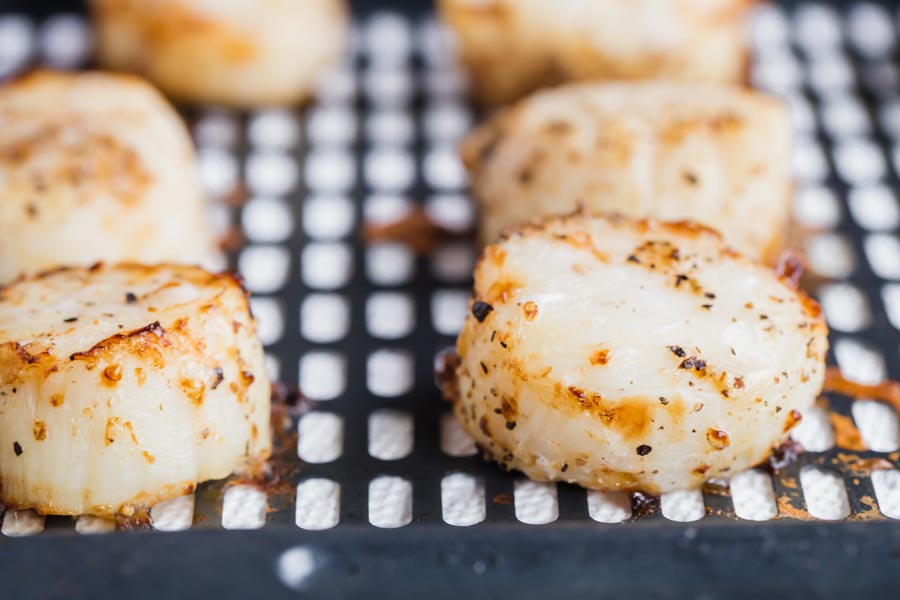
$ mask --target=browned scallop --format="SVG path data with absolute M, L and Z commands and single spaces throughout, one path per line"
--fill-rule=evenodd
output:
M 214 275 L 195 267 L 167 266 L 126 265 L 63 269 L 19 281 L 0 290 L 0 502 L 17 509 L 32 508 L 43 514 L 130 515 L 138 508 L 193 491 L 201 481 L 223 478 L 237 470 L 254 468 L 270 454 L 270 391 L 262 352 L 244 290 L 231 275 Z
M 731 246 L 751 257 L 774 263 L 783 248 L 791 214 L 791 131 L 787 109 L 776 98 L 741 88 L 719 85 L 642 82 L 607 84 L 575 84 L 536 94 L 491 118 L 468 138 L 463 147 L 463 157 L 471 176 L 473 192 L 480 206 L 482 241 L 493 242 L 503 228 L 541 216 L 571 212 L 578 204 L 595 211 L 611 211 L 634 217 L 650 217 L 665 220 L 690 219 L 719 230 Z
M 627 80 L 659 78 L 682 81 L 729 83 L 743 83 L 747 74 L 748 54 L 744 31 L 748 10 L 756 0 L 540 0 L 439 0 L 440 13 L 459 39 L 463 59 L 470 71 L 475 96 L 485 104 L 505 104 L 541 87 L 581 80 Z
M 581 215 L 553 218 L 512 232 L 486 249 L 476 268 L 471 312 L 457 341 L 458 362 L 449 361 L 442 388 L 460 422 L 489 457 L 536 480 L 569 482 L 593 489 L 663 492 L 697 487 L 710 478 L 729 477 L 766 459 L 818 397 L 824 379 L 827 329 L 816 304 L 769 269 L 730 250 L 716 233 L 697 225 Z
M 321 71 L 339 60 L 347 40 L 347 10 L 345 0 L 230 0 L 226 2 L 211 2 L 203 0 L 90 0 L 96 27 L 99 61 L 107 68 L 141 73 L 169 95 L 184 101 L 249 107 L 270 104 L 288 104 L 308 99 Z
M 99 260 L 116 261 L 206 263 L 216 260 L 218 252 L 210 227 L 190 137 L 176 112 L 155 89 L 138 78 L 97 73 L 74 74 L 38 72 L 0 88 L 0 260 L 0 283 L 60 265 L 89 265 Z

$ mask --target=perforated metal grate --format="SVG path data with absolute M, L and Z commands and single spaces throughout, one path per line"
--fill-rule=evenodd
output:
M 455 527 L 521 524 L 546 527 L 619 523 L 633 519 L 627 496 L 532 482 L 483 462 L 438 395 L 432 376 L 435 356 L 450 345 L 466 314 L 474 250 L 466 241 L 443 244 L 430 258 L 420 258 L 402 244 L 361 245 L 357 232 L 362 222 L 391 222 L 421 203 L 432 218 L 452 229 L 469 229 L 475 218 L 455 144 L 476 119 L 465 99 L 465 78 L 453 59 L 451 39 L 434 21 L 383 12 L 355 25 L 351 57 L 321 81 L 315 104 L 302 111 L 274 109 L 242 114 L 210 109 L 189 113 L 204 179 L 217 203 L 214 216 L 222 231 L 238 225 L 247 243 L 231 258 L 255 295 L 252 301 L 273 377 L 298 385 L 318 406 L 298 421 L 296 503 L 272 511 L 261 490 L 219 482 L 203 485 L 195 496 L 175 499 L 152 509 L 153 525 L 157 530 L 284 528 L 311 530 L 353 527 L 401 528 L 425 524 Z M 786 98 L 792 108 L 797 139 L 794 165 L 797 181 L 794 216 L 832 333 L 832 358 L 849 378 L 869 383 L 900 374 L 900 203 L 900 63 L 898 59 L 898 11 L 885 4 L 856 2 L 839 9 L 827 4 L 801 3 L 791 9 L 769 5 L 758 10 L 751 33 L 755 50 L 752 83 Z M 657 514 L 636 519 L 636 523 L 791 520 L 900 519 L 900 421 L 892 410 L 878 402 L 832 397 L 806 413 L 794 436 L 809 451 L 775 480 L 759 468 L 733 478 L 729 497 L 695 491 L 664 495 Z M 39 63 L 70 68 L 82 67 L 88 54 L 89 32 L 81 16 L 59 16 L 38 24 L 25 15 L 0 15 L 0 77 Z M 27 511 L 6 512 L 2 534 L 28 537 L 52 528 L 56 534 L 112 532 L 112 523 L 92 518 L 44 518 Z M 856 453 L 837 446 L 848 423 L 855 423 L 868 450 Z M 883 458 L 896 468 L 872 472 L 847 468 L 855 459 Z M 224 201 L 242 186 L 249 198 L 238 207 Z M 309 557 L 295 551 L 287 565 L 302 565 Z

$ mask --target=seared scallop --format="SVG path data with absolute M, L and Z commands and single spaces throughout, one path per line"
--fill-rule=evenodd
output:
M 270 388 L 264 366 L 264 358 L 243 288 L 232 275 L 214 275 L 195 267 L 120 265 L 62 269 L 18 281 L 0 290 L 0 501 L 15 509 L 32 508 L 43 514 L 131 515 L 138 508 L 193 491 L 199 482 L 226 477 L 234 471 L 254 468 L 270 454 Z
M 347 40 L 347 12 L 344 0 L 230 0 L 226 2 L 211 2 L 204 0 L 90 0 L 97 31 L 98 56 L 101 64 L 112 69 L 136 72 L 145 76 L 174 98 L 191 102 L 249 107 L 267 104 L 287 104 L 307 99 L 320 72 L 339 59 Z
M 746 79 L 748 58 L 744 29 L 748 10 L 754 0 L 438 0 L 442 15 L 459 40 L 462 57 L 471 74 L 475 96 L 485 104 L 505 104 L 539 88 L 577 80 L 626 80 L 660 78 L 683 81 L 741 83 Z
M 0 259 L 0 284 L 24 273 L 34 273 L 63 264 L 86 266 L 100 260 L 115 261 L 202 263 L 215 260 L 218 253 L 208 222 L 208 209 L 200 183 L 190 137 L 176 112 L 153 87 L 134 77 L 95 73 L 75 74 L 39 72 L 0 88 Z
M 473 193 L 480 205 L 482 241 L 493 242 L 503 228 L 540 216 L 570 213 L 579 203 L 594 211 L 611 211 L 634 217 L 649 217 L 665 220 L 690 219 L 719 230 L 731 246 L 749 256 L 774 263 L 783 248 L 790 219 L 791 193 L 791 131 L 787 109 L 777 98 L 731 86 L 655 82 L 603 84 L 576 84 L 536 94 L 487 121 L 464 142 L 463 159 L 471 175 Z
M 564 481 L 595 489 L 659 493 L 697 487 L 710 478 L 729 477 L 766 459 L 814 402 L 823 385 L 828 332 L 815 303 L 769 269 L 730 250 L 716 233 L 697 225 L 574 215 L 525 226 L 487 247 L 476 268 L 472 307 L 457 342 L 458 364 L 451 362 L 442 387 L 460 422 L 489 458 L 540 481 Z

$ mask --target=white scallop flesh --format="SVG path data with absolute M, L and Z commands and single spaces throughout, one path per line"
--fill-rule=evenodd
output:
M 698 487 L 708 478 L 729 477 L 766 459 L 815 400 L 823 384 L 827 331 L 817 304 L 767 268 L 728 249 L 717 234 L 698 225 L 572 215 L 521 228 L 486 249 L 476 269 L 471 309 L 457 343 L 459 362 L 454 377 L 444 379 L 443 388 L 461 423 L 489 457 L 534 479 L 565 481 L 596 489 L 660 492 Z
M 231 275 L 212 275 L 196 267 L 152 266 L 127 265 L 64 269 L 16 282 L 0 290 L 0 500 L 12 509 L 32 508 L 43 514 L 129 515 L 141 507 L 193 491 L 199 482 L 226 477 L 236 470 L 256 469 L 271 451 L 270 394 L 262 350 L 242 287 Z

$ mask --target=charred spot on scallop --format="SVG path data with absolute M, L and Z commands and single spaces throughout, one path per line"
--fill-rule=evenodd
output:
M 501 298 L 496 290 L 516 284 L 505 300 L 491 303 L 489 330 L 482 325 L 483 308 L 469 314 L 457 341 L 458 363 L 442 388 L 465 430 L 507 468 L 518 469 L 534 479 L 567 481 L 593 489 L 644 491 L 652 494 L 700 486 L 705 479 L 732 475 L 755 465 L 785 438 L 800 412 L 814 402 L 823 382 L 827 330 L 822 318 L 808 311 L 809 300 L 770 269 L 729 249 L 715 232 L 692 224 L 593 216 L 582 212 L 520 226 L 486 249 L 475 270 L 474 298 Z M 640 268 L 629 257 L 657 265 L 657 269 Z M 678 271 L 664 269 L 664 259 L 679 262 Z M 701 304 L 715 300 L 715 310 L 706 310 Z M 778 397 L 776 405 L 756 400 Z M 673 284 L 683 269 L 688 278 Z
M 125 264 L 65 269 L 22 279 L 4 288 L 4 302 L 0 303 L 0 395 L 4 398 L 0 417 L 0 436 L 15 436 L 15 442 L 0 450 L 0 502 L 15 508 L 32 508 L 43 514 L 92 514 L 108 517 L 173 497 L 205 480 L 223 478 L 237 470 L 255 467 L 270 454 L 270 387 L 266 379 L 263 354 L 243 290 L 230 275 L 215 275 L 194 267 Z M 78 320 L 67 324 L 61 315 L 77 314 Z M 226 380 L 240 382 L 236 391 L 221 383 Z M 138 296 L 147 302 L 128 301 Z
M 484 322 L 488 315 L 493 309 L 493 306 L 485 302 L 479 301 L 475 301 L 472 306 L 472 313 L 475 318 L 480 322 Z

